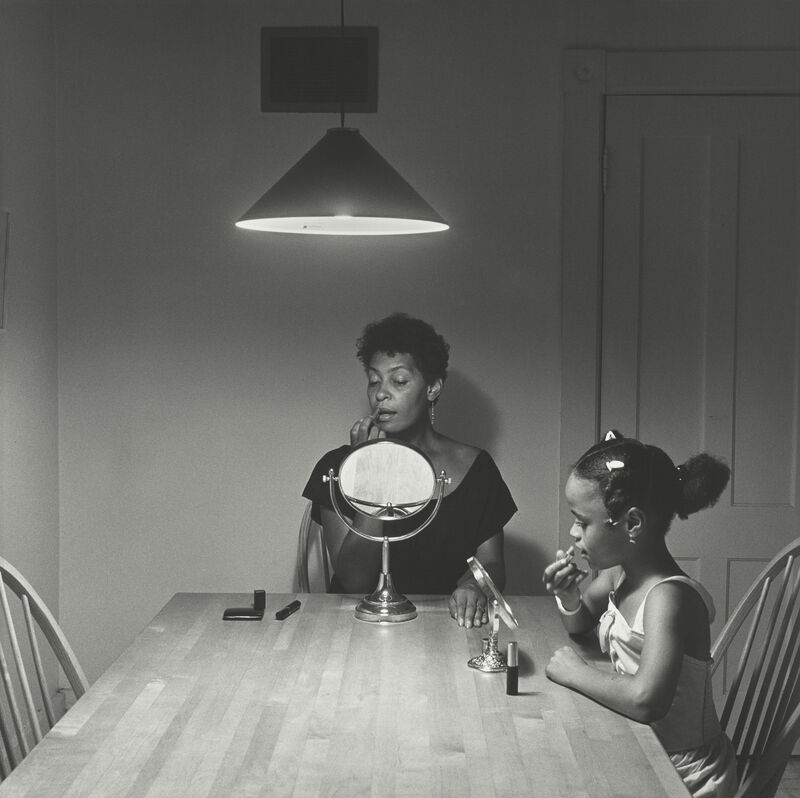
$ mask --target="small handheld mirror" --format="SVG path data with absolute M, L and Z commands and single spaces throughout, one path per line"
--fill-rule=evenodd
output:
M 507 667 L 506 657 L 498 650 L 498 639 L 500 618 L 511 630 L 519 625 L 510 607 L 503 597 L 486 570 L 475 557 L 471 557 L 466 561 L 478 584 L 493 607 L 492 630 L 489 637 L 483 639 L 483 651 L 481 655 L 472 658 L 467 662 L 470 667 L 486 672 L 494 672 L 505 671 Z
M 414 604 L 395 590 L 389 568 L 389 544 L 413 537 L 429 525 L 438 511 L 448 479 L 443 470 L 438 477 L 429 458 L 417 447 L 392 439 L 375 439 L 356 445 L 340 464 L 338 477 L 331 468 L 324 478 L 329 484 L 332 505 L 337 515 L 349 530 L 366 539 L 382 542 L 382 569 L 376 589 L 359 602 L 355 610 L 355 618 L 366 622 L 395 623 L 414 619 L 417 614 Z M 336 482 L 345 501 L 355 513 L 382 521 L 382 534 L 372 534 L 356 527 L 343 513 L 336 495 Z M 393 522 L 411 517 L 427 506 L 435 498 L 436 502 L 427 518 L 413 530 L 391 534 Z

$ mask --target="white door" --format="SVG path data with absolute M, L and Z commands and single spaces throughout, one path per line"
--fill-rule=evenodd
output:
M 600 409 L 601 429 L 613 428 L 661 446 L 679 463 L 695 452 L 706 450 L 724 457 L 732 468 L 732 481 L 717 506 L 673 525 L 669 544 L 684 568 L 709 588 L 718 607 L 712 640 L 746 588 L 772 555 L 800 533 L 798 489 L 800 350 L 800 268 L 798 180 L 800 176 L 800 101 L 797 97 L 741 96 L 609 96 L 606 108 L 606 151 Z

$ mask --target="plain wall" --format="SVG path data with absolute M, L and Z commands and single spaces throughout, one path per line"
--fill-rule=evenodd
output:
M 315 460 L 327 449 L 346 441 L 348 428 L 365 407 L 365 382 L 353 346 L 364 324 L 399 309 L 430 320 L 451 342 L 451 375 L 436 413 L 441 431 L 491 450 L 520 508 L 507 527 L 508 594 L 538 592 L 540 570 L 558 544 L 560 390 L 561 56 L 566 47 L 661 49 L 798 47 L 796 2 L 638 2 L 347 0 L 347 23 L 380 28 L 379 112 L 347 117 L 451 224 L 451 231 L 436 235 L 374 239 L 280 236 L 238 230 L 232 223 L 339 119 L 337 115 L 260 113 L 259 33 L 267 25 L 337 25 L 339 4 L 328 0 L 159 0 L 54 1 L 56 74 L 57 192 L 46 219 L 58 225 L 58 390 L 48 385 L 48 408 L 58 400 L 58 483 L 43 478 L 51 496 L 60 495 L 60 606 L 62 623 L 91 680 L 103 670 L 175 591 L 290 591 L 302 487 Z M 46 140 L 51 122 L 42 107 L 29 109 Z M 53 55 L 46 39 L 18 59 Z
M 56 297 L 56 244 L 55 95 L 52 8 L 50 2 L 4 2 L 0 3 L 0 297 L 5 269 L 5 299 L 4 328 L 0 332 L 0 556 L 14 564 L 32 583 L 54 613 L 59 612 L 58 421 Z
M 60 366 L 63 622 L 91 677 L 96 676 L 175 591 L 290 591 L 303 485 L 322 452 L 347 440 L 351 423 L 364 412 L 366 383 L 353 346 L 364 324 L 399 309 L 432 321 L 451 343 L 451 375 L 436 413 L 440 430 L 492 451 L 521 510 L 508 526 L 509 592 L 533 591 L 554 536 L 558 473 L 551 466 L 558 448 L 559 212 L 558 114 L 540 111 L 558 107 L 559 43 L 537 31 L 535 47 L 515 33 L 532 20 L 525 4 L 514 3 L 498 18 L 476 3 L 348 3 L 348 22 L 380 27 L 380 112 L 347 117 L 448 221 L 454 229 L 441 235 L 370 239 L 282 237 L 238 230 L 233 221 L 338 120 L 338 116 L 260 113 L 259 36 L 262 25 L 337 24 L 337 4 L 292 1 L 269 3 L 78 3 L 57 7 L 60 140 Z

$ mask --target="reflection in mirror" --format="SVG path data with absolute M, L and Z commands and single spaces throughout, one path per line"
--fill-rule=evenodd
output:
M 472 556 L 466 561 L 479 586 L 486 596 L 492 609 L 492 630 L 489 637 L 483 639 L 483 649 L 481 655 L 471 658 L 467 663 L 472 668 L 486 672 L 494 672 L 505 671 L 507 667 L 506 657 L 498 649 L 499 626 L 501 618 L 509 629 L 517 628 L 519 625 L 510 607 L 479 560 Z
M 350 531 L 364 538 L 382 542 L 382 565 L 377 588 L 359 602 L 355 610 L 357 620 L 374 623 L 396 623 L 415 619 L 417 614 L 414 604 L 395 589 L 389 569 L 389 543 L 413 537 L 427 527 L 438 511 L 448 479 L 444 471 L 437 477 L 430 459 L 420 450 L 409 444 L 389 439 L 376 439 L 355 446 L 342 463 L 337 477 L 332 468 L 324 479 L 328 481 L 332 505 L 338 517 Z M 334 488 L 336 483 L 349 506 L 358 514 L 382 520 L 384 528 L 381 535 L 371 534 L 357 528 L 342 512 Z M 409 518 L 430 504 L 435 497 L 433 506 L 415 528 L 390 535 L 391 522 Z
M 361 513 L 389 521 L 405 518 L 418 512 L 433 498 L 436 487 L 436 475 L 428 458 L 416 448 L 400 442 L 380 439 L 367 442 L 353 449 L 341 464 L 338 479 L 340 489 L 345 499 L 351 507 Z

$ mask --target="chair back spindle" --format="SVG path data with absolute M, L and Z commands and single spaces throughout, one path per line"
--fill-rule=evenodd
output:
M 735 671 L 729 685 L 720 719 L 734 746 L 740 783 L 739 798 L 768 798 L 773 795 L 792 749 L 800 734 L 800 596 L 800 538 L 778 553 L 751 585 L 727 621 L 712 649 L 713 673 L 717 672 L 721 664 L 733 656 L 730 646 L 746 628 L 746 635 Z
M 34 666 L 46 716 L 49 728 L 53 726 L 56 720 L 42 659 L 30 606 L 28 595 L 23 595 L 21 601 L 31 648 Z
M 296 578 L 299 592 L 313 592 L 311 588 L 311 576 L 309 565 L 312 557 L 318 556 L 319 562 L 319 571 L 322 577 L 323 592 L 327 592 L 330 586 L 330 570 L 323 528 L 312 517 L 312 503 L 308 502 L 304 510 L 299 528 L 296 567 Z
M 7 630 L 20 687 L 27 713 L 31 731 L 36 742 L 41 741 L 42 735 L 26 669 L 23 659 L 10 607 L 3 577 L 0 571 L 0 601 Z M 14 717 L 15 725 L 21 744 L 27 744 L 22 720 L 17 711 Z M 10 676 L 4 667 L 4 676 L 11 686 Z
M 0 700 L 0 774 L 4 779 L 24 758 L 58 719 L 47 677 L 49 664 L 52 676 L 59 665 L 77 699 L 88 689 L 88 682 L 67 640 L 54 617 L 40 597 L 21 573 L 4 559 L 0 558 L 0 603 L 2 627 L 0 638 L 0 675 L 3 685 Z M 40 644 L 40 634 L 50 647 L 46 659 Z M 11 597 L 18 599 L 18 607 Z

